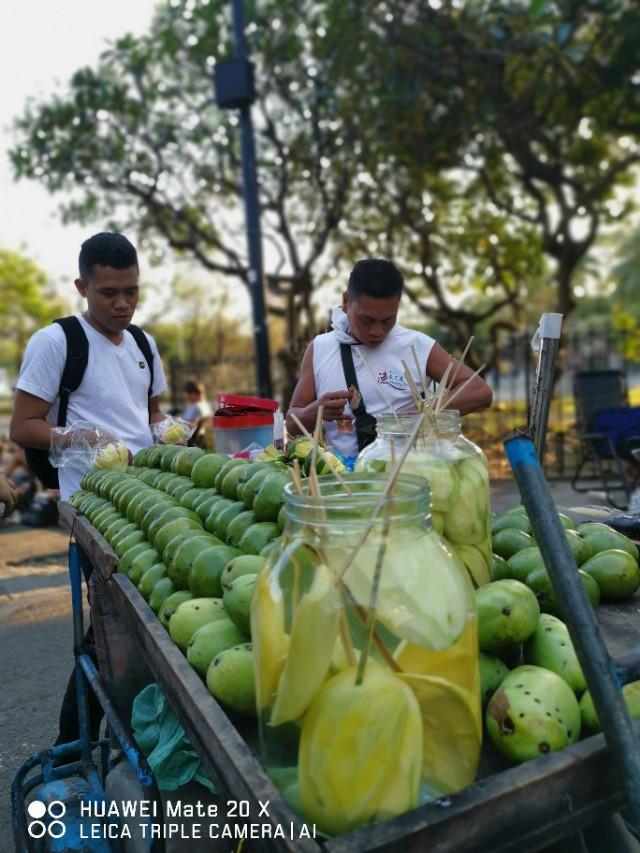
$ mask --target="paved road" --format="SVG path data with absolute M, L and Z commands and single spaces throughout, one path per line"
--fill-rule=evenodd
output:
M 57 528 L 29 529 L 8 519 L 0 528 L 0 851 L 13 851 L 10 818 L 10 781 L 19 764 L 32 753 L 51 744 L 57 733 L 57 715 L 68 674 L 72 665 L 72 638 L 68 576 L 66 559 L 68 536 Z

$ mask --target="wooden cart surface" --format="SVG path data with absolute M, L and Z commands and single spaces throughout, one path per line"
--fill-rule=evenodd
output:
M 110 695 L 124 721 L 130 720 L 133 699 L 148 682 L 158 682 L 223 798 L 249 803 L 248 823 L 268 824 L 276 837 L 250 840 L 248 849 L 271 851 L 331 851 L 335 853 L 378 851 L 405 853 L 502 853 L 535 851 L 622 808 L 625 799 L 602 735 L 592 736 L 563 750 L 516 767 L 508 767 L 489 754 L 482 760 L 479 780 L 461 792 L 401 816 L 324 842 L 303 837 L 304 827 L 272 783 L 257 758 L 257 735 L 255 722 L 230 719 L 209 692 L 129 579 L 115 572 L 117 559 L 109 544 L 85 518 L 63 502 L 60 508 L 61 519 L 94 564 L 89 593 L 99 666 Z M 619 605 L 599 606 L 597 613 L 603 637 L 614 659 L 640 648 L 640 590 L 631 600 Z M 268 804 L 266 817 L 259 804 Z

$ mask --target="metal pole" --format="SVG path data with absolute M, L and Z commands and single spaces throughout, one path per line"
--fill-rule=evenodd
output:
M 256 379 L 259 396 L 272 397 L 272 389 L 270 370 L 270 357 L 263 284 L 260 214 L 257 180 L 255 148 L 250 104 L 244 104 L 240 109 L 241 149 L 246 226 L 249 260 L 248 280 L 252 303 L 256 367 Z M 232 0 L 233 24 L 236 48 L 236 58 L 246 60 L 246 42 L 244 28 L 244 0 Z
M 627 799 L 631 819 L 636 831 L 640 833 L 640 746 L 634 724 L 629 715 L 622 695 L 620 670 L 611 659 L 601 638 L 597 621 L 578 575 L 575 560 L 570 550 L 541 466 L 529 436 L 523 433 L 507 439 L 504 446 L 555 592 L 589 688 L 613 762 L 619 773 Z
M 529 431 L 534 441 L 538 458 L 543 463 L 544 450 L 551 402 L 553 392 L 555 365 L 559 348 L 563 314 L 544 313 L 541 317 L 539 327 L 532 343 L 532 348 L 539 347 L 539 356 L 530 415 L 529 420 Z

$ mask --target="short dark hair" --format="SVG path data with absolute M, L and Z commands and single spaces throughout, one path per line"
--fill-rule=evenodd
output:
M 363 294 L 377 298 L 388 298 L 401 295 L 404 287 L 403 275 L 391 261 L 380 258 L 360 259 L 355 265 L 349 277 L 347 292 L 350 298 L 354 299 Z
M 196 380 L 190 380 L 185 383 L 184 390 L 186 394 L 193 393 L 197 393 L 202 395 L 204 391 L 203 384 Z
M 80 278 L 86 282 L 90 279 L 91 273 L 94 266 L 102 266 L 117 269 L 127 269 L 133 267 L 138 267 L 138 259 L 136 249 L 132 244 L 123 234 L 112 232 L 101 232 L 90 237 L 82 243 L 78 261 Z

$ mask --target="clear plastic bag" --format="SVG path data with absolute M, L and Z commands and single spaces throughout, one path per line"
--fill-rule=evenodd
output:
M 53 467 L 58 468 L 69 466 L 86 469 L 94 465 L 98 467 L 126 469 L 129 463 L 129 452 L 126 445 L 117 434 L 98 425 L 85 421 L 79 421 L 69 427 L 57 427 L 51 430 L 50 438 L 49 461 Z
M 151 430 L 153 437 L 155 443 L 166 444 L 187 444 L 195 429 L 185 420 L 171 416 L 167 416 L 162 421 L 151 424 Z

